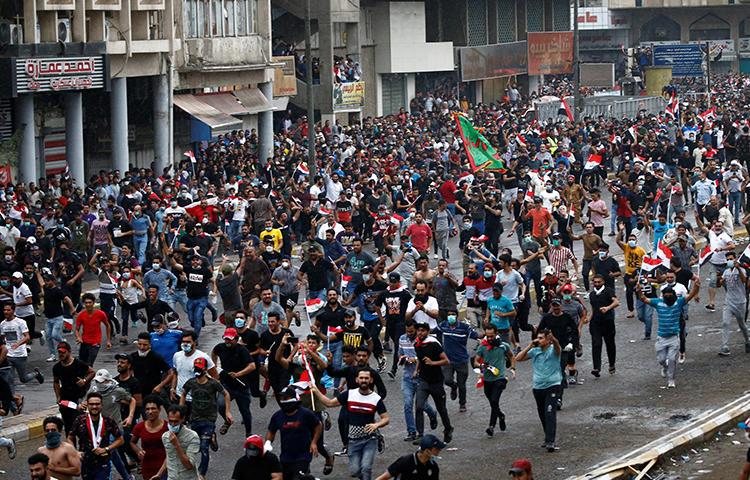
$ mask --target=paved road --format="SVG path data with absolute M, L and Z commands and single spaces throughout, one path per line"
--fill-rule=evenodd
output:
M 642 341 L 642 325 L 635 319 L 627 319 L 624 306 L 617 309 L 618 370 L 616 375 L 595 379 L 588 373 L 591 369 L 590 340 L 588 335 L 583 335 L 584 355 L 579 361 L 579 369 L 586 383 L 570 388 L 565 395 L 565 407 L 558 417 L 558 443 L 562 450 L 550 454 L 539 447 L 544 439 L 532 397 L 530 364 L 519 364 L 518 378 L 510 383 L 501 400 L 501 406 L 507 416 L 508 429 L 491 439 L 485 437 L 489 411 L 484 395 L 473 387 L 474 375 L 470 377 L 468 412 L 458 413 L 458 402 L 450 402 L 448 409 L 456 429 L 453 442 L 440 461 L 445 478 L 456 478 L 465 474 L 478 478 L 505 478 L 507 468 L 516 457 L 528 457 L 534 462 L 536 478 L 565 478 L 570 475 L 583 473 L 591 466 L 648 442 L 677 427 L 700 412 L 727 402 L 745 391 L 747 357 L 743 352 L 739 333 L 733 340 L 733 356 L 717 357 L 720 340 L 720 312 L 709 313 L 697 305 L 691 307 L 687 362 L 678 367 L 676 390 L 666 390 L 654 358 L 653 342 Z M 405 432 L 400 381 L 386 381 L 389 391 L 386 403 L 393 421 L 383 432 L 387 441 L 387 450 L 376 458 L 375 469 L 379 474 L 394 458 L 414 450 L 411 445 L 402 441 Z M 221 451 L 213 455 L 208 478 L 228 478 L 235 459 L 242 455 L 243 430 L 235 426 L 220 441 Z M 0 467 L 11 479 L 27 476 L 25 459 L 42 442 L 38 440 L 20 445 L 18 459 L 11 463 L 0 452 Z M 50 385 L 19 386 L 19 391 L 25 395 L 27 411 L 51 405 L 54 401 Z M 202 332 L 203 350 L 209 351 L 220 339 L 222 325 L 210 324 Z M 254 430 L 262 434 L 273 410 L 272 404 L 262 410 L 253 403 Z M 120 351 L 132 351 L 132 347 L 114 346 L 111 352 L 102 352 L 96 366 L 114 369 L 113 354 Z M 47 350 L 35 345 L 31 363 L 49 374 L 52 365 L 44 362 Z M 331 478 L 342 479 L 349 478 L 345 458 L 339 458 Z M 453 238 L 451 270 L 460 273 L 460 256 Z M 340 444 L 335 428 L 326 434 L 327 444 L 337 450 Z M 322 476 L 323 460 L 313 462 L 313 473 Z M 503 239 L 503 244 L 518 252 L 517 242 L 513 239 Z M 624 293 L 618 281 L 618 292 L 624 305 Z M 576 254 L 580 256 L 580 242 L 576 242 Z M 538 315 L 533 315 L 532 322 L 538 321 Z M 622 256 L 614 245 L 612 251 Z M 528 333 L 521 340 L 528 341 Z

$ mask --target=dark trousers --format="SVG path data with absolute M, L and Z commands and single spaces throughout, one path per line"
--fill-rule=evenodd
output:
M 231 399 L 236 403 L 244 424 L 246 437 L 252 435 L 252 415 L 250 410 L 251 398 L 249 388 L 231 388 L 225 385 L 224 385 L 229 394 Z M 217 400 L 218 412 L 226 422 L 225 412 L 226 413 L 224 397 L 220 395 Z
M 422 435 L 424 431 L 424 408 L 427 401 L 431 395 L 435 404 L 436 409 L 440 416 L 445 430 L 450 430 L 452 429 L 446 406 L 446 395 L 442 383 L 428 383 L 420 378 L 415 397 L 415 420 L 417 433 Z
M 42 337 L 41 332 L 37 332 L 35 326 L 36 315 L 32 314 L 27 316 L 19 317 L 26 322 L 29 332 L 31 340 L 32 339 L 38 338 Z M 52 334 L 52 332 L 47 332 L 48 336 Z
M 309 468 L 311 462 L 295 462 L 285 463 L 281 462 L 282 474 L 282 478 L 285 480 L 298 480 L 304 478 L 300 473 L 304 474 L 308 474 L 310 470 Z
M 376 319 L 372 321 L 364 322 L 364 325 L 370 335 L 373 342 L 373 353 L 376 358 L 380 358 L 383 354 L 383 349 L 382 344 L 380 340 L 380 334 L 382 327 L 382 325 L 379 319 Z
M 583 259 L 582 264 L 582 274 L 584 287 L 587 292 L 590 288 L 590 283 L 589 277 L 592 267 L 593 260 Z
M 524 275 L 527 293 L 526 294 L 526 298 L 530 305 L 530 293 L 529 288 L 533 280 L 534 285 L 535 293 L 538 305 L 541 304 L 541 300 L 543 295 L 541 279 L 541 270 L 537 270 L 531 271 L 527 269 Z
M 685 351 L 686 343 L 686 321 L 684 313 L 680 316 L 679 325 L 680 329 L 679 334 L 679 353 L 684 354 L 686 350 Z
M 554 443 L 556 436 L 556 424 L 557 402 L 561 387 L 559 384 L 545 389 L 533 389 L 533 393 L 537 408 L 537 412 L 545 433 L 545 443 Z
M 397 371 L 399 360 L 399 351 L 398 344 L 400 336 L 405 333 L 405 324 L 401 322 L 390 322 L 387 329 L 387 334 L 388 338 L 392 340 L 393 344 L 392 346 L 393 352 L 393 361 L 391 367 L 391 371 L 395 373 Z
M 498 380 L 489 382 L 487 381 L 484 382 L 484 393 L 489 402 L 491 410 L 489 425 L 490 427 L 494 428 L 499 419 L 504 418 L 504 415 L 499 406 L 500 397 L 507 384 L 507 379 L 500 379 Z
M 528 321 L 530 310 L 530 300 L 527 295 L 523 302 L 514 303 L 514 307 L 516 308 L 517 314 L 511 321 L 511 327 L 514 337 L 518 343 L 520 341 L 520 330 L 531 332 L 533 338 L 534 327 L 528 323 Z
M 341 438 L 342 444 L 345 448 L 348 444 L 348 412 L 347 408 L 340 408 L 339 415 L 337 420 L 339 433 Z
M 635 275 L 624 274 L 624 281 L 626 289 L 626 296 L 627 308 L 629 312 L 633 312 L 635 308 L 634 305 L 634 297 Z
M 116 295 L 112 294 L 100 293 L 101 310 L 105 312 L 107 316 L 112 330 L 119 334 L 120 332 L 120 325 L 118 320 L 115 315 L 116 305 Z
M 81 343 L 79 350 L 79 360 L 80 360 L 90 366 L 93 367 L 93 366 L 98 355 L 100 349 L 100 345 L 92 345 Z
M 64 424 L 65 433 L 69 434 L 74 421 L 78 416 L 81 412 L 75 409 L 68 408 L 63 406 L 59 406 L 60 414 Z M 74 400 L 74 402 L 78 403 L 78 400 Z
M 614 319 L 606 320 L 607 319 L 594 318 L 590 324 L 590 332 L 592 339 L 592 353 L 593 369 L 597 371 L 601 370 L 602 356 L 602 346 L 605 344 L 610 368 L 614 368 L 616 359 L 615 328 Z

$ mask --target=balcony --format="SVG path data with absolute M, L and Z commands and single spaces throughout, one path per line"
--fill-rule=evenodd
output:
M 729 0 L 609 0 L 609 9 L 616 9 L 652 8 L 675 8 L 694 7 L 727 6 L 737 4 L 737 2 L 731 4 Z M 750 3 L 745 0 L 740 0 L 739 3 Z

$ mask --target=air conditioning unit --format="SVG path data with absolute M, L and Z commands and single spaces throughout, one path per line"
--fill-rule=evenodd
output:
M 71 20 L 68 18 L 59 18 L 57 24 L 57 35 L 58 41 L 65 43 L 72 43 L 72 33 Z
M 24 40 L 23 35 L 23 26 L 6 20 L 0 20 L 0 44 L 6 44 L 17 45 L 23 43 Z

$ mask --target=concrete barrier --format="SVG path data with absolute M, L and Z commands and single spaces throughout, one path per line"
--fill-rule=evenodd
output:
M 44 435 L 42 424 L 45 417 L 59 415 L 59 410 L 57 406 L 53 406 L 33 412 L 10 417 L 5 417 L 2 430 L 0 430 L 0 434 L 4 437 L 10 438 L 14 440 L 18 443 L 38 438 Z

